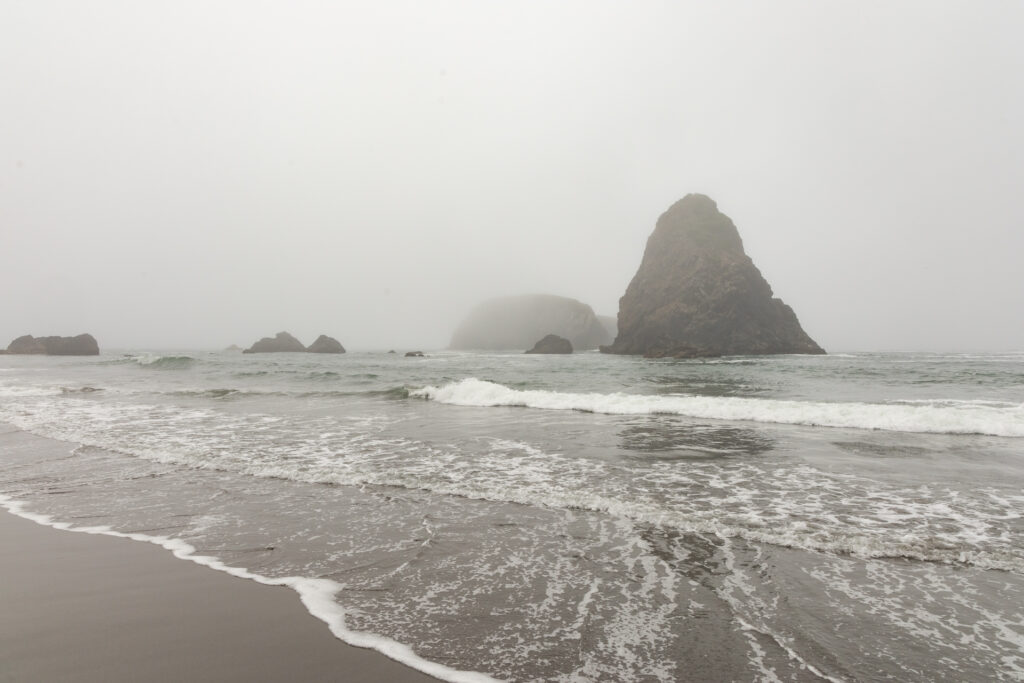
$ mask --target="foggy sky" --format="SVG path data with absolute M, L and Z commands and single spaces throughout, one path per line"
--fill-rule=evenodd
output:
M 705 192 L 736 222 L 748 254 L 812 337 L 828 350 L 1024 350 L 1024 2 L 503 2 L 63 2 L 0 0 L 0 348 L 16 336 L 93 333 L 104 347 L 217 348 L 288 330 L 307 344 L 324 332 L 351 348 L 443 348 L 461 317 L 483 297 L 549 292 L 577 298 L 613 316 L 659 214 L 688 192 Z

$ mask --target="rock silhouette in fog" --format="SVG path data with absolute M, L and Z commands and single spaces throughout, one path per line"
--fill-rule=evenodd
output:
M 529 354 L 573 354 L 573 347 L 570 341 L 562 337 L 553 334 L 549 334 L 537 342 L 534 347 L 524 353 Z
M 306 350 L 311 353 L 323 353 L 342 354 L 346 352 L 342 344 L 335 339 L 326 335 L 320 335 Z
M 278 332 L 274 338 L 265 337 L 256 342 L 249 348 L 242 352 L 246 354 L 255 353 L 282 352 L 306 352 L 305 346 L 294 337 L 287 332 Z
M 571 298 L 549 295 L 526 295 L 492 299 L 482 303 L 472 310 L 455 331 L 450 345 L 451 349 L 468 350 L 472 349 L 493 350 L 529 348 L 538 339 L 551 332 L 569 340 L 574 348 L 582 350 L 593 349 L 610 341 L 610 337 L 590 306 Z
M 99 355 L 98 342 L 89 334 L 83 334 L 73 337 L 67 337 L 53 336 L 38 338 L 28 335 L 21 336 L 12 341 L 7 349 L 7 353 L 12 354 L 74 355 Z
M 802 329 L 793 310 L 773 295 L 771 287 L 744 251 L 742 242 L 734 223 L 718 210 L 716 203 L 707 196 L 691 194 L 674 204 L 662 215 L 648 240 L 641 265 L 620 301 L 617 336 L 613 344 L 602 348 L 603 352 L 622 354 L 641 354 L 652 357 L 700 357 L 724 355 L 801 353 L 817 354 L 825 353 Z

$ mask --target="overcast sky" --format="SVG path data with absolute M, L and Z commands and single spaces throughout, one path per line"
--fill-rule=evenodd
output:
M 737 225 L 749 255 L 811 336 L 828 350 L 1024 350 L 1024 2 L 527 2 L 80 2 L 0 1 L 0 347 L 19 334 L 95 334 L 103 347 L 222 347 L 288 329 L 306 343 L 326 332 L 350 348 L 443 347 L 463 314 L 484 297 L 537 292 L 577 297 L 602 314 L 614 314 L 659 214 L 688 192 L 708 193 Z

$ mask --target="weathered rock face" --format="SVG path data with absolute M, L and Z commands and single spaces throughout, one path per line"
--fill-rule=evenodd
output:
M 243 351 L 243 353 L 294 352 L 305 352 L 306 348 L 294 337 L 286 332 L 278 332 L 274 338 L 265 337 L 254 343 L 250 348 Z
M 320 335 L 306 350 L 311 353 L 325 353 L 342 354 L 347 352 L 339 341 L 333 338 L 325 335 Z
M 771 287 L 744 251 L 741 239 L 733 222 L 719 211 L 714 201 L 704 195 L 690 194 L 670 207 L 660 218 L 648 241 L 641 265 L 620 301 L 617 336 L 613 344 L 602 348 L 602 352 L 651 356 L 694 357 L 725 355 L 798 353 L 819 354 L 824 352 L 802 329 L 793 310 L 773 295 Z
M 553 333 L 568 339 L 574 348 L 583 350 L 592 349 L 609 342 L 611 338 L 596 317 L 591 307 L 573 299 L 549 295 L 528 295 L 494 299 L 484 302 L 475 308 L 459 326 L 453 336 L 450 348 L 462 350 L 476 349 L 485 350 L 517 349 L 528 348 L 538 339 L 546 334 Z
M 562 337 L 553 334 L 549 334 L 535 344 L 533 348 L 525 352 L 527 354 L 573 354 L 573 347 L 570 341 Z
M 41 341 L 30 335 L 24 335 L 13 340 L 6 349 L 9 354 L 45 354 L 46 350 Z
M 54 336 L 35 338 L 30 335 L 25 335 L 12 341 L 6 352 L 10 354 L 78 355 L 99 355 L 98 342 L 89 334 L 83 334 L 73 337 L 64 337 Z

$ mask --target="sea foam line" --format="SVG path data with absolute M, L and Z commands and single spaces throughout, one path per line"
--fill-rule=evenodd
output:
M 617 393 L 569 393 L 539 390 L 517 390 L 495 383 L 474 378 L 468 378 L 439 387 L 427 386 L 410 392 L 410 397 L 424 398 L 451 405 L 484 407 L 511 406 L 551 410 L 571 410 L 616 415 L 670 414 L 694 418 L 922 433 L 975 434 L 1024 438 L 1024 404 L 1011 404 L 997 408 L 990 402 L 974 402 L 957 406 L 908 404 L 832 403 L 789 400 L 676 395 L 672 396 Z
M 17 516 L 58 530 L 115 537 L 155 544 L 171 552 L 176 558 L 189 561 L 239 578 L 248 579 L 264 585 L 287 586 L 297 592 L 302 603 L 310 614 L 326 623 L 335 637 L 350 645 L 374 650 L 411 668 L 440 679 L 454 683 L 494 683 L 500 680 L 480 672 L 458 670 L 421 658 L 408 646 L 383 636 L 352 630 L 346 626 L 345 611 L 333 598 L 344 586 L 332 580 L 294 576 L 275 578 L 260 575 L 243 568 L 233 567 L 210 555 L 198 555 L 195 548 L 182 540 L 164 536 L 119 532 L 107 526 L 74 526 L 69 523 L 55 521 L 49 516 L 27 511 L 25 502 L 0 494 L 0 507 Z

